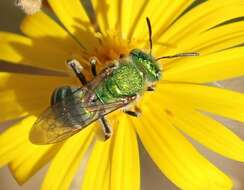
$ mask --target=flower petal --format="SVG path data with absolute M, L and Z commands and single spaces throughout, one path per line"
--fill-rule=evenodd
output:
M 16 74 L 0 73 L 0 104 L 3 109 L 0 114 L 0 122 L 12 119 L 25 115 L 29 113 L 34 114 L 40 113 L 46 107 L 50 105 L 50 98 L 51 94 L 55 88 L 69 84 L 74 84 L 72 78 L 66 77 L 50 77 L 34 75 Z
M 166 42 L 170 44 L 174 44 L 180 47 L 181 40 L 184 39 L 185 43 L 191 43 L 191 38 L 198 35 L 202 32 L 215 26 L 218 24 L 230 19 L 243 16 L 243 9 L 244 5 L 242 1 L 238 0 L 234 0 L 232 1 L 225 1 L 221 3 L 217 1 L 206 1 L 193 9 L 189 11 L 185 14 L 179 19 L 162 35 L 158 35 L 159 38 L 155 41 L 162 41 Z M 181 48 L 173 50 L 169 49 L 171 51 L 162 51 L 166 54 L 170 54 L 175 51 L 178 53 L 181 52 Z
M 230 179 L 213 165 L 204 158 L 186 139 L 179 131 L 170 124 L 165 115 L 161 115 L 157 114 L 157 110 L 153 110 L 154 113 L 148 109 L 144 106 L 142 111 L 143 117 L 140 119 L 133 119 L 134 123 L 137 127 L 138 133 L 142 142 L 149 154 L 160 169 L 169 179 L 181 189 L 196 189 L 200 190 L 213 189 L 231 189 L 232 183 Z M 158 118 L 161 118 L 159 122 Z
M 21 147 L 16 154 L 9 164 L 9 167 L 16 180 L 19 184 L 23 184 L 24 183 L 37 172 L 53 158 L 61 148 L 61 144 L 51 145 L 42 145 L 42 146 L 31 144 L 31 143 L 27 138 L 26 143 L 27 144 L 22 144 Z
M 52 162 L 50 166 L 47 174 L 42 185 L 42 189 L 44 190 L 48 189 L 53 190 L 68 189 L 72 181 L 72 180 L 76 173 L 79 168 L 79 165 L 84 155 L 92 141 L 93 137 L 93 132 L 94 128 L 93 126 L 89 126 L 80 132 L 69 139 L 63 144 L 62 148 L 55 157 Z
M 123 115 L 120 118 L 119 122 L 116 123 L 116 126 L 113 126 L 114 132 L 113 136 L 109 141 L 104 142 L 97 140 L 92 153 L 88 162 L 88 165 L 86 169 L 84 180 L 82 185 L 82 189 L 87 190 L 100 189 L 108 190 L 106 189 L 116 190 L 131 189 L 135 190 L 140 188 L 140 171 L 139 154 L 136 135 L 134 129 L 128 121 L 127 116 Z M 96 181 L 96 183 L 93 182 Z
M 82 45 L 88 49 L 91 49 L 98 46 L 98 41 L 94 36 L 94 31 L 89 19 L 86 13 L 79 0 L 68 0 L 70 1 L 64 0 L 58 0 L 60 1 L 52 0 L 48 0 L 48 1 L 51 6 L 53 10 L 60 20 L 69 31 L 72 35 L 80 41 Z
M 45 106 L 45 100 L 43 103 L 39 103 L 41 102 L 37 100 L 42 97 L 42 95 L 38 96 L 35 97 L 38 98 L 38 99 L 33 99 L 32 101 L 33 96 L 29 93 L 30 94 L 21 95 L 25 97 L 24 98 L 21 103 L 18 100 L 18 98 L 13 90 L 5 90 L 7 91 L 0 92 L 0 102 L 1 106 L 5 109 L 0 113 L 0 122 L 4 122 L 4 121 L 13 119 L 27 115 L 29 113 L 36 113 L 41 111 Z M 45 96 L 48 97 L 48 95 Z M 24 102 L 24 106 L 23 104 Z
M 21 44 L 24 46 L 31 46 L 32 42 L 30 39 L 20 35 L 5 32 L 1 32 L 0 35 L 0 49 L 1 47 L 0 55 L 0 59 L 3 60 L 12 62 L 16 63 L 20 62 L 23 58 L 16 50 L 17 49 L 13 48 L 11 44 Z M 33 55 L 31 52 L 29 56 Z
M 22 32 L 33 39 L 40 41 L 47 44 L 48 47 L 52 47 L 53 50 L 57 49 L 57 51 L 59 51 L 63 53 L 67 59 L 74 58 L 81 60 L 83 59 L 84 53 L 83 54 L 84 49 L 73 39 L 67 31 L 66 31 L 60 26 L 52 19 L 49 16 L 42 12 L 39 12 L 33 15 L 26 16 L 23 20 L 20 27 Z
M 223 89 L 207 86 L 194 84 L 174 83 L 166 83 L 158 85 L 158 92 L 167 94 L 167 96 L 170 96 L 176 100 L 184 100 L 187 104 L 190 107 L 224 116 L 228 118 L 237 120 L 244 121 L 244 95 L 240 93 L 229 90 Z
M 96 189 L 103 190 L 109 190 L 110 188 L 110 172 L 111 152 L 111 139 L 104 142 L 102 141 L 96 141 L 91 154 L 88 161 L 86 169 L 84 173 L 84 176 L 81 190 L 92 190 Z
M 114 140 L 112 156 L 111 165 L 111 189 L 114 190 L 140 190 L 140 171 L 139 154 L 136 134 L 134 129 L 125 116 L 122 116 L 119 123 L 114 135 Z
M 190 42 L 189 44 L 189 39 L 188 39 L 180 44 L 181 49 L 182 49 L 186 52 L 190 52 L 194 51 L 199 52 L 203 55 L 229 48 L 239 44 L 244 41 L 244 36 L 243 38 L 244 31 L 243 26 L 244 28 L 244 22 L 242 21 L 239 21 L 232 23 L 213 28 L 202 33 L 195 37 L 191 38 Z
M 140 38 L 145 39 L 145 37 L 148 37 L 148 32 L 145 18 L 148 16 L 152 24 L 152 28 L 154 36 L 157 37 L 157 35 L 162 35 L 162 34 L 179 15 L 181 15 L 186 8 L 193 2 L 193 0 L 177 1 L 174 2 L 169 0 L 159 1 L 161 0 L 153 0 L 151 1 L 135 1 L 133 9 L 133 13 L 134 15 L 131 20 L 129 37 L 130 38 L 135 36 Z M 158 43 L 158 38 L 155 38 L 154 42 Z
M 61 48 L 55 48 L 44 40 L 42 39 L 32 39 L 25 37 L 21 35 L 5 32 L 0 32 L 0 60 L 18 64 L 25 64 L 30 65 L 41 68 L 47 68 L 55 70 L 65 70 L 66 68 L 65 61 L 71 57 L 71 53 L 63 51 Z
M 159 30 L 165 29 L 169 24 L 181 14 L 185 8 L 191 4 L 194 0 L 189 0 L 182 2 L 173 2 L 169 0 L 164 1 L 154 0 L 148 1 L 142 0 L 137 0 L 131 1 L 127 0 L 115 1 L 108 0 L 104 1 L 93 0 L 94 5 L 97 18 L 98 18 L 98 22 L 102 29 L 103 33 L 106 33 L 108 28 L 111 30 L 115 30 L 122 34 L 123 39 L 130 39 L 134 37 L 144 39 L 148 34 L 146 22 L 146 17 L 149 17 L 152 23 L 152 27 L 155 32 Z
M 105 34 L 108 30 L 115 29 L 120 30 L 120 27 L 118 22 L 118 18 L 121 13 L 121 11 L 119 11 L 121 7 L 119 6 L 120 2 L 120 1 L 103 0 L 103 1 L 96 0 L 92 0 L 98 24 L 99 25 L 101 29 L 103 34 Z
M 188 38 L 187 41 L 181 41 L 180 46 L 181 52 L 199 52 L 201 56 L 227 49 L 232 47 L 236 47 L 241 44 L 240 43 L 244 41 L 244 31 L 243 29 L 244 23 L 241 19 L 241 21 L 238 21 L 222 25 L 211 29 L 199 34 L 198 36 L 195 36 L 190 39 L 190 44 Z M 172 59 L 164 61 L 163 60 L 163 65 L 165 70 L 167 70 L 181 65 L 182 63 L 181 59 Z
M 36 120 L 36 116 L 28 116 L 9 128 L 0 135 L 0 167 L 5 166 L 3 165 L 9 164 L 10 169 L 17 182 L 20 184 L 23 184 L 50 160 L 53 159 L 52 158 L 60 148 L 60 144 L 56 145 L 48 145 L 40 146 L 32 144 L 29 140 L 29 132 L 33 124 Z
M 212 54 L 206 55 L 201 55 L 198 57 L 188 58 L 177 61 L 177 65 L 173 65 L 173 66 L 164 71 L 164 80 L 175 81 L 191 82 L 198 83 L 204 83 L 211 82 L 219 80 L 224 80 L 229 79 L 235 77 L 243 76 L 244 70 L 242 62 L 244 55 L 244 48 L 242 47 L 227 50 Z
M 222 155 L 235 160 L 240 161 L 244 161 L 244 142 L 236 135 L 222 124 L 190 108 L 185 104 L 173 98 L 171 99 L 165 96 L 158 96 L 156 99 L 154 95 L 154 101 L 160 101 L 160 104 L 164 104 L 163 108 L 155 105 L 155 106 L 151 105 L 150 108 L 152 109 L 156 108 L 156 109 L 160 115 L 164 111 L 168 117 L 168 118 L 173 125 L 184 132 L 195 140 L 204 145 L 210 149 Z
M 7 164 L 9 162 L 14 159 L 21 148 L 21 145 L 25 144 L 25 143 L 28 139 L 28 135 L 27 135 L 33 123 L 35 122 L 36 118 L 35 116 L 31 116 L 22 120 L 8 129 L 2 133 L 0 135 L 0 167 Z

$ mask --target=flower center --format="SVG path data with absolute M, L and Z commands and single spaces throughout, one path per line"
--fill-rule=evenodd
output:
M 99 39 L 99 46 L 94 49 L 91 53 L 91 56 L 95 56 L 102 64 L 107 64 L 123 56 L 127 56 L 130 52 L 132 49 L 141 47 L 140 42 L 134 39 L 132 40 L 123 39 L 119 33 L 120 32 L 114 31 L 108 31 L 106 34 L 102 35 L 99 32 L 96 37 Z

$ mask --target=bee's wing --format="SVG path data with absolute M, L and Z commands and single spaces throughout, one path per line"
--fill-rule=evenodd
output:
M 126 105 L 125 101 L 120 101 L 108 104 L 103 104 L 98 100 L 88 103 L 82 103 L 80 96 L 70 96 L 65 98 L 61 101 L 50 107 L 45 111 L 41 115 L 38 119 L 34 124 L 31 130 L 29 138 L 32 142 L 36 144 L 47 144 L 54 143 L 62 141 L 75 134 L 87 126 L 92 122 L 100 118 L 100 117 Z

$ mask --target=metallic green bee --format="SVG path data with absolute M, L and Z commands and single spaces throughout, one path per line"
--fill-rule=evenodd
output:
M 77 89 L 68 86 L 59 88 L 54 91 L 52 97 L 51 105 L 38 119 L 35 123 L 30 133 L 30 139 L 32 143 L 39 144 L 47 144 L 59 142 L 64 140 L 80 131 L 96 120 L 100 121 L 106 140 L 112 135 L 112 130 L 104 116 L 120 108 L 123 108 L 135 100 L 141 94 L 146 90 L 153 91 L 153 87 L 152 84 L 159 80 L 162 76 L 162 72 L 157 61 L 164 58 L 170 58 L 186 56 L 194 56 L 198 53 L 183 53 L 170 56 L 166 56 L 155 59 L 151 54 L 152 44 L 152 38 L 151 25 L 149 20 L 147 17 L 147 22 L 149 30 L 150 53 L 146 53 L 139 49 L 133 49 L 128 55 L 116 60 L 97 75 L 96 68 L 96 59 L 91 59 L 91 70 L 94 76 L 93 80 L 88 83 L 79 68 L 79 62 L 75 60 L 71 60 L 67 62 L 83 85 L 83 87 Z M 139 111 L 123 110 L 128 114 L 132 116 L 138 116 Z

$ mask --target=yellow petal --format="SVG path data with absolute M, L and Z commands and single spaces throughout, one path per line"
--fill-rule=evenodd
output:
M 146 17 L 149 17 L 153 25 L 153 31 L 157 31 L 157 28 L 163 26 L 162 22 L 166 22 L 169 25 L 177 16 L 181 14 L 184 9 L 192 2 L 191 0 L 182 2 L 173 3 L 168 0 L 167 1 L 151 0 L 150 2 L 145 0 L 138 0 L 130 1 L 126 0 L 120 1 L 113 1 L 109 0 L 103 1 L 94 0 L 93 2 L 98 20 L 98 22 L 101 27 L 103 32 L 106 32 L 108 28 L 111 30 L 115 30 L 122 34 L 122 38 L 128 39 L 136 37 L 137 38 L 144 38 L 148 36 L 148 32 L 146 22 Z M 163 19 L 158 22 L 157 21 L 162 18 L 162 14 L 164 15 Z
M 48 0 L 48 1 L 51 6 L 53 10 L 60 20 L 69 31 L 72 35 L 80 41 L 82 45 L 88 49 L 92 49 L 98 45 L 98 41 L 94 36 L 94 34 L 92 26 L 90 23 L 89 19 L 84 10 L 79 0 L 68 0 L 70 1 L 64 0 L 58 0 L 60 1 L 52 0 Z
M 9 164 L 10 169 L 16 180 L 19 184 L 23 184 L 24 183 L 37 172 L 45 165 L 54 157 L 61 147 L 61 144 L 51 145 L 43 145 L 41 146 L 32 144 L 28 139 L 25 144 L 22 144 L 20 148 L 16 154 Z
M 244 57 L 244 48 L 242 47 L 227 50 L 212 54 L 206 55 L 201 55 L 198 57 L 188 58 L 177 61 L 177 66 L 176 64 L 164 71 L 164 77 L 163 75 L 164 80 L 177 81 L 189 82 L 202 83 L 212 82 L 212 81 L 229 79 L 235 77 L 243 76 L 244 72 L 243 62 L 242 61 Z
M 119 2 L 121 1 L 114 0 L 116 1 L 106 0 L 101 1 L 97 0 L 92 0 L 92 1 L 96 15 L 98 24 L 100 27 L 102 31 L 102 33 L 106 33 L 108 30 L 109 29 L 116 30 L 120 31 L 120 26 L 118 22 L 118 18 L 121 13 L 123 12 L 119 11 L 121 7 L 119 6 Z
M 103 189 L 106 190 L 110 189 L 113 190 L 127 189 L 131 189 L 135 190 L 140 188 L 140 172 L 139 155 L 136 134 L 132 125 L 128 121 L 125 115 L 121 115 L 118 124 L 117 122 L 115 127 L 113 124 L 113 135 L 111 139 L 105 142 L 98 140 L 95 144 L 94 148 L 88 162 L 82 186 L 83 190 Z M 96 183 L 93 182 L 96 181 Z
M 63 76 L 58 77 L 56 76 L 44 76 L 40 75 L 22 74 L 16 73 L 0 72 L 0 91 L 13 89 L 14 90 L 26 90 L 26 93 L 30 92 L 33 94 L 37 94 L 48 89 L 52 89 L 58 86 L 59 85 L 73 85 L 77 83 L 73 77 Z M 33 91 L 30 90 L 33 89 Z M 39 90 L 39 91 L 36 90 L 40 89 Z
M 43 98 L 43 96 L 37 94 L 37 96 L 29 94 L 21 95 L 24 97 L 23 99 L 19 101 L 18 98 L 13 90 L 6 90 L 2 92 L 0 92 L 0 105 L 4 108 L 2 112 L 1 110 L 0 117 L 0 121 L 2 122 L 24 116 L 28 114 L 29 113 L 36 113 L 40 112 L 44 107 L 45 109 L 45 105 L 47 105 L 45 99 L 44 102 L 40 102 L 38 99 L 41 99 Z M 48 94 L 44 95 L 44 96 L 48 97 Z M 39 98 L 37 99 L 32 99 L 34 98 L 32 97 Z
M 1 50 L 0 55 L 0 59 L 3 60 L 12 62 L 17 63 L 24 59 L 24 57 L 20 55 L 16 47 L 16 44 L 22 45 L 24 47 L 31 47 L 32 43 L 31 39 L 25 37 L 20 35 L 5 32 L 1 32 L 0 35 L 0 44 Z M 32 54 L 31 52 L 29 56 L 33 55 Z
M 139 154 L 136 134 L 132 125 L 128 121 L 125 116 L 121 116 L 119 124 L 117 128 L 113 137 L 114 139 L 113 150 L 112 154 L 111 167 L 111 189 L 114 190 L 140 190 L 140 171 Z
M 35 38 L 36 41 L 42 41 L 42 42 L 47 44 L 47 46 L 51 47 L 55 50 L 56 49 L 64 54 L 67 59 L 75 58 L 78 59 L 82 59 L 82 54 L 84 50 L 70 35 L 67 31 L 66 31 L 53 20 L 43 12 L 39 12 L 33 15 L 26 16 L 23 20 L 20 27 L 22 32 L 28 36 L 32 37 L 30 38 Z M 60 64 L 62 64 L 61 61 Z
M 167 94 L 168 97 L 172 97 L 176 100 L 181 100 L 187 103 L 188 106 L 197 109 L 213 113 L 224 116 L 228 118 L 237 120 L 244 121 L 244 95 L 240 93 L 229 90 L 223 89 L 207 86 L 194 84 L 174 83 L 167 83 L 159 84 L 157 89 L 159 93 Z
M 235 160 L 240 161 L 244 161 L 244 142 L 236 135 L 222 124 L 204 115 L 197 112 L 190 108 L 185 104 L 177 100 L 168 98 L 165 96 L 158 96 L 158 99 L 155 99 L 155 101 L 160 101 L 165 107 L 152 106 L 151 104 L 150 108 L 153 109 L 155 108 L 159 114 L 166 111 L 168 118 L 172 124 L 200 143 L 204 145 L 210 149 L 222 155 Z
M 45 109 L 45 107 L 50 106 L 50 98 L 52 93 L 54 89 L 60 86 L 64 86 L 68 84 L 72 84 L 73 79 L 68 77 L 50 77 L 34 75 L 16 74 L 4 73 L 0 73 L 0 104 L 3 109 L 0 114 L 0 122 L 7 120 L 16 118 L 27 114 L 28 113 L 35 114 L 39 113 Z
M 196 36 L 192 37 L 191 36 L 190 42 L 189 44 L 189 39 L 183 40 L 180 44 L 180 52 L 199 52 L 201 56 L 216 52 L 222 50 L 237 46 L 238 45 L 243 41 L 244 41 L 243 35 L 244 31 L 243 29 L 244 23 L 243 21 L 238 21 L 236 22 L 235 22 L 219 26 L 203 32 Z M 182 64 L 182 61 L 178 59 L 172 59 L 168 60 L 161 61 L 164 65 L 164 69 L 166 69 L 167 70 Z M 162 54 L 162 52 L 159 53 Z
M 23 184 L 50 160 L 56 153 L 59 149 L 61 145 L 51 145 L 39 146 L 32 144 L 29 140 L 29 131 L 33 124 L 36 120 L 36 116 L 28 116 L 5 131 L 0 135 L 0 167 L 8 163 L 12 173 L 16 180 L 19 184 Z
M 184 39 L 186 43 L 191 43 L 191 39 L 193 36 L 197 36 L 202 32 L 213 27 L 218 24 L 227 20 L 243 16 L 243 9 L 244 5 L 242 1 L 238 0 L 231 1 L 225 1 L 221 3 L 218 1 L 208 1 L 203 3 L 189 11 L 185 14 L 176 22 L 162 35 L 156 41 L 162 41 L 179 46 L 178 52 L 180 49 L 180 42 Z M 173 53 L 165 51 L 166 54 Z M 171 50 L 174 51 L 176 50 Z
M 72 180 L 79 168 L 80 163 L 83 157 L 92 141 L 93 137 L 93 133 L 94 127 L 90 126 L 85 129 L 84 129 L 80 132 L 69 139 L 63 144 L 62 148 L 55 157 L 52 162 L 50 166 L 47 174 L 42 185 L 42 189 L 45 190 L 59 190 L 68 189 L 72 181 Z
M 194 5 L 194 0 L 178 1 L 172 1 L 168 0 L 168 1 L 161 2 L 163 1 L 159 1 L 160 7 L 155 7 L 155 9 L 160 11 L 157 16 L 157 19 L 155 16 L 154 10 L 151 10 L 152 14 L 153 14 L 151 18 L 155 17 L 153 25 L 153 28 L 155 40 L 156 41 L 157 37 L 162 35 L 170 26 L 173 23 L 179 19 L 182 14 L 184 14 L 185 11 L 189 11 Z
M 0 167 L 1 167 L 6 164 L 10 161 L 14 159 L 18 154 L 20 149 L 21 149 L 21 145 L 25 144 L 28 139 L 28 133 L 33 123 L 35 122 L 36 118 L 35 116 L 31 116 L 22 120 L 16 124 L 9 128 L 7 130 L 0 134 Z
M 145 37 L 148 37 L 148 31 L 146 23 L 146 17 L 150 17 L 149 18 L 152 24 L 152 27 L 153 33 L 155 37 L 160 36 L 162 35 L 162 34 L 177 17 L 182 14 L 185 9 L 193 2 L 193 0 L 177 1 L 164 0 L 164 1 L 157 0 L 154 0 L 150 1 L 135 1 L 133 8 L 133 17 L 129 20 L 131 20 L 129 38 L 134 37 L 145 39 Z M 154 39 L 155 43 L 159 42 L 157 37 Z
M 84 173 L 84 176 L 81 190 L 92 190 L 96 189 L 103 190 L 109 190 L 110 188 L 110 176 L 111 150 L 111 139 L 104 142 L 102 141 L 96 141 L 91 154 L 88 161 L 86 169 Z
M 228 177 L 209 162 L 193 147 L 179 131 L 170 124 L 165 115 L 161 115 L 157 114 L 157 110 L 149 110 L 144 105 L 142 112 L 143 116 L 139 119 L 133 119 L 134 123 L 137 127 L 138 134 L 142 142 L 149 154 L 162 172 L 176 185 L 181 189 L 197 190 L 207 190 L 205 189 L 218 190 L 231 189 L 232 183 Z
M 63 70 L 67 68 L 65 61 L 73 56 L 69 51 L 68 53 L 59 48 L 55 48 L 46 41 L 42 39 L 32 39 L 25 37 L 21 35 L 5 32 L 0 32 L 0 60 L 2 60 L 13 63 L 24 64 L 30 65 L 41 68 L 47 68 L 55 70 Z
M 191 38 L 190 43 L 187 43 L 189 40 L 182 42 L 180 46 L 185 52 L 190 52 L 194 51 L 199 52 L 203 55 L 208 54 L 211 52 L 215 52 L 221 50 L 237 45 L 244 41 L 243 35 L 244 33 L 244 22 L 242 21 L 232 23 L 217 27 L 202 33 L 195 37 Z

